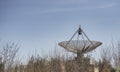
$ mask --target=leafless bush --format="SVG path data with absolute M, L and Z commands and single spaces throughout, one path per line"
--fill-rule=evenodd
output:
M 115 69 L 120 66 L 120 56 L 119 58 L 120 54 L 120 45 L 118 44 L 111 43 L 113 44 L 109 45 L 109 47 L 107 47 L 103 49 L 102 48 L 101 56 L 101 60 L 99 62 L 99 68 L 100 72 L 109 72 L 114 69 Z
M 1 54 L 0 52 L 2 64 L 4 65 L 4 71 L 7 72 L 13 71 L 11 70 L 15 60 L 15 58 L 19 49 L 18 45 L 13 42 L 9 42 L 5 44 L 2 49 Z

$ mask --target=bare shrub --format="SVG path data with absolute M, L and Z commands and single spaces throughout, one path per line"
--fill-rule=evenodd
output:
M 4 66 L 4 71 L 7 72 L 13 71 L 11 70 L 15 60 L 15 58 L 19 49 L 18 45 L 13 42 L 9 42 L 7 43 L 3 46 L 1 54 L 0 54 L 2 59 L 2 63 Z
M 108 47 L 104 47 L 106 48 L 102 49 L 101 54 L 101 60 L 99 62 L 99 71 L 102 72 L 111 72 L 113 68 L 113 63 L 114 65 L 113 61 L 114 55 L 116 55 L 114 51 L 116 50 L 114 50 L 115 48 L 114 44 L 113 43 Z

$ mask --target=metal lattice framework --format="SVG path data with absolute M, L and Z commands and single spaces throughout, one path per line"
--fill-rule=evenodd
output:
M 102 44 L 101 42 L 97 41 L 91 41 L 85 33 L 80 26 L 79 27 L 70 39 L 69 41 L 65 41 L 58 43 L 60 46 L 71 52 L 78 54 L 83 54 L 89 52 L 93 50 Z M 77 39 L 75 40 L 72 39 L 77 35 Z M 81 36 L 81 41 L 80 39 Z

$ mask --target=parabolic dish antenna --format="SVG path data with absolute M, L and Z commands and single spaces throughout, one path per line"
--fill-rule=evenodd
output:
M 74 53 L 78 53 L 78 52 L 81 52 L 83 54 L 83 53 L 86 53 L 91 51 L 93 50 L 102 44 L 101 42 L 98 42 L 98 41 L 91 41 L 91 43 L 89 41 L 85 40 L 84 42 L 83 40 L 73 40 L 66 46 L 67 43 L 68 43 L 68 41 L 64 41 L 59 43 L 59 45 L 67 50 Z M 92 43 L 92 44 L 91 44 Z
M 87 36 L 83 30 L 81 28 L 80 26 L 70 39 L 69 41 L 64 41 L 57 44 L 59 45 L 67 50 L 67 51 L 72 52 L 77 54 L 77 56 L 82 55 L 85 53 L 89 52 L 95 49 L 102 44 L 102 42 L 96 41 L 91 41 Z M 75 40 L 71 40 L 76 36 L 77 34 L 77 39 Z M 78 38 L 81 36 L 81 39 Z

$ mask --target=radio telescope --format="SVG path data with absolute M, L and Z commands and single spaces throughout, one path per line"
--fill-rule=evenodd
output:
M 67 51 L 72 52 L 76 54 L 77 54 L 77 58 L 79 58 L 85 54 L 86 53 L 90 52 L 95 49 L 102 44 L 102 42 L 96 41 L 91 41 L 82 29 L 80 26 L 70 39 L 69 41 L 65 41 L 58 43 L 58 45 L 66 49 Z M 75 40 L 72 39 L 77 35 L 77 39 Z M 80 38 L 81 35 L 81 40 Z

